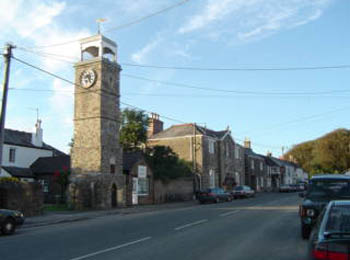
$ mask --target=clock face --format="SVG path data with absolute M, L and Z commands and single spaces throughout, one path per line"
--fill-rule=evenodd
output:
M 95 83 L 96 79 L 96 72 L 94 70 L 90 69 L 83 71 L 81 75 L 81 84 L 84 88 L 88 88 L 92 86 Z

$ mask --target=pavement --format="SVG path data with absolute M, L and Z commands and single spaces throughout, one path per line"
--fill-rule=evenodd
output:
M 178 205 L 160 210 L 148 210 L 144 212 L 139 210 L 137 214 L 122 214 L 106 215 L 88 219 L 84 221 L 69 222 L 52 225 L 20 229 L 12 236 L 0 236 L 0 260 L 8 260 L 26 259 L 33 260 L 131 260 L 155 260 L 160 259 L 175 260 L 179 259 L 184 260 L 196 259 L 205 260 L 214 259 L 251 260 L 299 260 L 306 259 L 307 241 L 301 239 L 298 212 L 298 205 L 301 200 L 296 193 L 281 194 L 277 193 L 258 194 L 256 198 L 237 200 L 224 203 L 186 206 L 182 207 Z
M 166 210 L 181 208 L 192 207 L 198 204 L 198 201 L 194 200 L 193 201 L 179 202 L 175 202 L 162 204 L 150 205 L 142 205 L 106 210 L 97 210 L 75 211 L 67 211 L 47 212 L 40 216 L 28 217 L 25 220 L 25 222 L 22 228 L 30 228 L 64 223 L 80 221 L 87 220 L 110 215 L 123 215 L 143 213 L 150 212 Z

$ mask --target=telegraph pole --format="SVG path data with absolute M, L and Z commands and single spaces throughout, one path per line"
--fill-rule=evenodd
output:
M 12 49 L 16 47 L 10 44 L 8 42 L 5 46 L 3 53 L 4 59 L 4 65 L 5 70 L 4 71 L 3 92 L 0 120 L 0 174 L 1 174 L 3 162 L 2 163 L 3 151 L 5 125 L 6 107 L 7 103 L 8 87 L 10 71 L 10 65 L 12 53 Z

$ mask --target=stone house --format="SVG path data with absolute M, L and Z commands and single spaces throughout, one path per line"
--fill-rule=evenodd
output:
M 245 151 L 244 147 L 237 143 L 234 143 L 234 165 L 235 177 L 235 181 L 237 185 L 244 185 L 245 183 Z
M 262 191 L 266 189 L 267 187 L 267 170 L 266 166 L 265 159 L 264 157 L 260 155 L 255 153 L 251 148 L 251 143 L 249 139 L 244 140 L 245 156 L 245 184 L 257 191 Z
M 174 125 L 167 129 L 163 130 L 162 123 L 157 116 L 150 117 L 150 127 L 148 130 L 148 139 L 147 146 L 169 146 L 180 158 L 192 163 L 193 171 L 195 172 L 194 189 L 197 190 L 215 187 L 231 186 L 235 176 L 234 164 L 235 160 L 234 153 L 234 142 L 229 129 L 221 131 L 215 131 L 193 124 L 188 124 Z
M 126 177 L 126 206 L 137 205 L 145 205 L 154 203 L 154 181 L 153 174 L 151 169 L 146 162 L 143 153 L 140 151 L 136 151 L 132 152 L 123 152 L 123 172 Z
M 265 155 L 265 159 L 267 170 L 267 176 L 270 178 L 271 184 L 270 186 L 272 190 L 276 190 L 279 189 L 281 182 L 282 175 L 283 169 L 284 169 L 280 163 L 273 158 L 271 153 L 269 153 L 266 157 Z

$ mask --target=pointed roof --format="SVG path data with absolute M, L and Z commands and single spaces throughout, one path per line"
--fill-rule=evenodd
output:
M 230 133 L 230 130 L 216 131 L 203 127 L 193 124 L 189 123 L 189 124 L 174 125 L 169 128 L 165 129 L 165 130 L 154 135 L 149 139 L 153 139 L 171 138 L 175 137 L 192 136 L 195 134 L 196 135 L 203 135 L 218 139 L 222 139 L 225 135 Z

